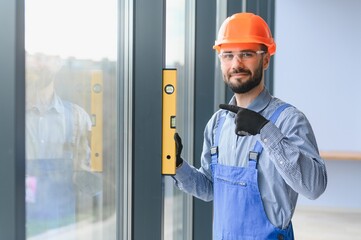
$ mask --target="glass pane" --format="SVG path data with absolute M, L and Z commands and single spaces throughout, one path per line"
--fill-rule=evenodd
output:
M 109 240 L 116 239 L 117 216 L 116 212 L 118 168 L 117 164 L 120 154 L 117 149 L 120 140 L 117 135 L 119 118 L 118 114 L 117 69 L 117 0 L 26 0 L 25 20 L 26 28 L 26 156 L 26 225 L 27 239 L 62 239 L 66 240 L 79 239 Z
M 194 43 L 192 32 L 194 29 L 194 13 L 195 1 L 175 0 L 168 0 L 166 3 L 166 68 L 177 68 L 177 118 L 176 125 L 177 131 L 182 138 L 184 147 L 181 155 L 188 160 L 192 160 L 192 144 L 191 140 L 193 136 L 193 125 L 191 121 L 193 112 L 193 79 L 189 76 L 193 76 L 192 70 L 192 43 Z M 164 239 L 171 240 L 187 240 L 192 238 L 192 197 L 183 193 L 179 189 L 174 186 L 174 180 L 167 175 L 164 180 L 164 214 L 163 218 L 164 226 Z

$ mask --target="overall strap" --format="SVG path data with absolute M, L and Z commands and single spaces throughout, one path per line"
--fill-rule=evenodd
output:
M 216 131 L 216 134 L 215 134 L 213 146 L 211 148 L 211 154 L 212 164 L 214 164 L 218 162 L 218 151 L 219 139 L 221 131 L 222 128 L 226 118 L 226 114 L 222 114 L 224 115 L 221 115 L 217 122 L 218 124 Z
M 263 148 L 259 141 L 256 141 L 256 143 L 253 150 L 249 152 L 249 160 L 251 165 L 256 165 L 256 163 L 263 150 Z M 282 112 L 287 108 L 291 106 L 290 104 L 284 104 L 280 106 L 279 106 L 272 115 L 269 120 L 273 123 L 275 124 L 275 123 Z
M 73 129 L 74 131 L 74 124 L 72 103 L 71 103 L 67 101 L 63 101 L 64 108 L 65 128 L 65 134 L 64 153 L 64 157 L 71 159 L 73 158 L 73 148 L 72 139 L 74 134 Z
M 72 105 L 71 103 L 67 101 L 63 101 L 64 109 L 65 124 L 66 138 L 66 142 L 69 143 L 72 141 L 73 129 L 73 122 Z

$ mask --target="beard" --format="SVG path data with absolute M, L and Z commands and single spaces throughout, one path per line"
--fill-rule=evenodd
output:
M 55 74 L 47 69 L 46 70 L 45 68 L 40 70 L 34 69 L 36 70 L 31 69 L 27 69 L 26 74 L 26 86 L 29 90 L 30 89 L 35 92 L 45 88 L 54 80 Z
M 262 80 L 263 76 L 263 69 L 262 64 L 263 66 L 263 61 L 261 61 L 259 65 L 254 72 L 254 74 L 250 71 L 246 69 L 242 68 L 235 69 L 227 75 L 224 75 L 225 82 L 234 93 L 243 94 L 241 93 L 246 93 L 258 86 Z M 247 73 L 250 77 L 247 81 L 242 83 L 240 79 L 239 82 L 237 78 L 237 83 L 234 83 L 230 81 L 231 74 L 233 74 L 234 73 Z

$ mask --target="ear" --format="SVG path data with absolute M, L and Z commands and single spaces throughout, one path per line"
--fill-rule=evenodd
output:
M 264 70 L 268 69 L 270 61 L 270 57 L 271 57 L 269 53 L 268 52 L 264 55 L 263 60 L 263 68 Z

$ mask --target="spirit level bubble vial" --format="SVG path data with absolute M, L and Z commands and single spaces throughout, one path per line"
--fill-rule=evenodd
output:
M 175 175 L 176 169 L 176 151 L 175 144 L 174 135 L 176 131 L 176 93 L 177 69 L 163 69 L 163 78 L 162 105 L 162 175 Z

